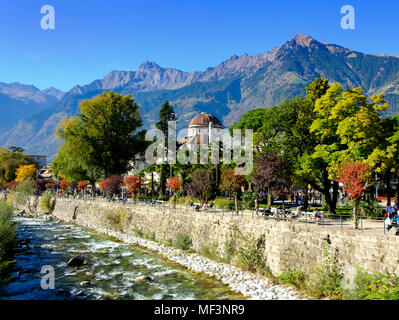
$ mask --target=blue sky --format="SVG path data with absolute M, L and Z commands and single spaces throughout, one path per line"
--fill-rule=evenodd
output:
M 186 71 L 203 70 L 208 67 L 217 65 L 234 54 L 240 55 L 246 53 L 253 55 L 268 51 L 292 38 L 298 33 L 305 33 L 323 42 L 334 43 L 362 52 L 399 54 L 398 32 L 399 28 L 399 2 L 394 0 L 346 0 L 342 1 L 332 0 L 280 0 L 276 1 L 262 0 L 122 0 L 105 1 L 82 0 L 0 0 L 0 81 L 32 84 L 42 89 L 52 86 L 67 91 L 77 84 L 83 85 L 100 78 L 112 70 L 135 70 L 145 60 L 154 61 L 164 67 L 172 67 Z M 340 26 L 341 15 L 340 8 L 346 4 L 353 5 L 356 11 L 356 30 L 343 30 Z M 48 4 L 55 7 L 55 30 L 44 30 L 40 28 L 41 7 Z

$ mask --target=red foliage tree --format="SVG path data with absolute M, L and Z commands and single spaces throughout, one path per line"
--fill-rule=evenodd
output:
M 166 183 L 165 185 L 173 191 L 175 192 L 179 190 L 181 187 L 181 183 L 178 177 L 174 176 L 170 178 L 169 178 Z
M 69 183 L 65 180 L 67 179 L 62 179 L 64 180 L 61 180 L 60 184 L 60 188 L 64 191 L 66 191 L 69 187 Z
M 14 190 L 17 184 L 14 180 L 7 183 L 7 188 L 10 190 Z
M 77 185 L 78 189 L 83 190 L 85 190 L 86 189 L 88 185 L 87 181 L 79 181 Z
M 46 189 L 52 189 L 53 187 L 53 183 L 46 183 L 45 186 Z
M 358 226 L 357 219 L 356 219 L 358 207 L 358 203 L 360 199 L 363 195 L 366 189 L 369 187 L 371 179 L 371 173 L 369 165 L 366 164 L 361 161 L 355 161 L 353 162 L 347 162 L 341 164 L 341 170 L 339 176 L 337 180 L 343 184 L 343 189 L 348 195 L 348 197 L 354 201 L 353 213 L 354 215 L 355 225 L 356 229 Z
M 130 176 L 126 177 L 124 183 L 125 185 L 128 189 L 128 191 L 134 194 L 140 189 L 143 183 L 143 180 L 138 176 L 132 175 L 134 176 Z
M 292 183 L 291 179 L 292 169 L 290 164 L 278 153 L 274 151 L 265 153 L 261 153 L 257 156 L 253 173 L 252 173 L 251 177 L 255 191 L 268 191 L 268 204 L 271 205 L 271 196 L 276 197 L 280 197 L 283 201 L 283 208 L 284 206 L 284 200 L 291 192 Z
M 104 193 L 104 194 L 109 195 L 116 194 L 120 194 L 122 185 L 123 183 L 123 179 L 121 175 L 114 175 L 106 179 L 101 181 L 101 187 Z

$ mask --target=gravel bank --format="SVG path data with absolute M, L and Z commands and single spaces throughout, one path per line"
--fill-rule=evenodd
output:
M 228 264 L 216 262 L 208 258 L 199 255 L 195 253 L 188 253 L 182 250 L 168 247 L 153 241 L 124 234 L 113 230 L 87 224 L 78 224 L 83 226 L 114 237 L 126 243 L 142 246 L 159 253 L 163 255 L 170 260 L 178 263 L 195 272 L 201 272 L 214 277 L 231 287 L 231 289 L 242 294 L 252 300 L 301 300 L 297 291 L 293 288 L 288 288 L 277 285 L 273 285 L 267 278 L 247 272 Z

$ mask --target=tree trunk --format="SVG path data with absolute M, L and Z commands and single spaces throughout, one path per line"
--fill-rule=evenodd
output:
M 92 187 L 91 194 L 92 192 L 92 196 L 94 199 L 95 195 L 95 182 L 97 181 L 93 180 L 90 180 L 90 183 Z
M 272 199 L 270 189 L 269 187 L 267 190 L 267 201 L 268 207 L 271 207 L 272 203 Z
M 386 174 L 386 183 L 387 199 L 387 204 L 388 206 L 391 202 L 391 185 L 390 181 L 391 175 L 389 171 Z
M 358 199 L 354 199 L 353 214 L 354 215 L 355 229 L 358 229 L 357 211 L 358 209 L 358 201 L 359 201 Z
M 238 215 L 238 199 L 237 195 L 234 195 L 235 205 L 236 214 Z

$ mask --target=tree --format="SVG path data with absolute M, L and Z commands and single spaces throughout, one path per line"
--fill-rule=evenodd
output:
M 54 184 L 52 183 L 46 183 L 45 186 L 45 188 L 49 190 L 53 188 Z
M 175 176 L 174 176 L 170 178 L 169 178 L 166 183 L 166 186 L 172 190 L 174 192 L 178 192 L 176 191 L 180 190 L 182 184 L 181 183 L 179 178 Z
M 61 180 L 60 185 L 61 190 L 65 191 L 69 188 L 69 184 L 66 179 L 62 179 L 64 180 Z
M 83 100 L 80 106 L 80 113 L 77 117 L 62 121 L 56 133 L 66 145 L 57 158 L 54 167 L 59 173 L 66 176 L 79 175 L 80 179 L 72 180 L 89 180 L 94 190 L 95 180 L 102 176 L 120 175 L 128 171 L 131 166 L 131 161 L 136 154 L 144 151 L 147 144 L 144 140 L 144 132 L 138 130 L 142 123 L 139 113 L 139 107 L 130 95 L 122 95 L 109 91 L 101 94 L 89 100 Z M 65 163 L 71 164 L 63 169 Z
M 37 170 L 36 166 L 32 164 L 30 165 L 22 165 L 17 168 L 16 173 L 16 177 L 15 181 L 17 182 L 21 182 L 27 179 L 28 178 L 32 178 L 35 174 Z
M 168 134 L 168 121 L 176 121 L 176 116 L 172 105 L 169 104 L 168 100 L 166 100 L 161 107 L 159 114 L 159 120 L 156 124 L 156 128 L 162 131 L 165 137 L 165 159 L 167 155 L 168 142 L 167 140 Z M 160 189 L 161 195 L 165 195 L 165 190 L 166 174 L 168 166 L 167 164 L 161 164 L 158 166 L 160 175 Z
M 14 180 L 7 183 L 7 188 L 11 191 L 15 189 L 16 185 L 17 185 L 15 181 Z
M 193 197 L 197 197 L 201 200 L 207 201 L 209 199 L 213 197 L 216 190 L 215 180 L 212 171 L 204 168 L 196 168 L 191 174 L 191 179 L 187 186 L 187 190 L 189 195 Z
M 241 188 L 245 186 L 246 183 L 245 176 L 235 175 L 235 169 L 233 168 L 228 168 L 221 171 L 221 181 L 219 187 L 219 188 L 222 192 L 226 192 L 234 196 L 235 202 L 235 208 L 237 215 L 238 213 L 238 196 L 241 191 Z
M 136 194 L 140 189 L 143 183 L 143 181 L 139 176 L 133 175 L 125 178 L 124 183 L 130 193 L 131 192 L 132 194 Z
M 60 147 L 57 155 L 51 165 L 51 169 L 54 175 L 59 178 L 66 179 L 69 181 L 89 181 L 92 186 L 92 194 L 94 197 L 95 187 L 95 183 L 101 176 L 101 170 L 90 165 L 88 158 L 90 156 L 90 152 L 86 143 L 80 135 L 70 135 L 69 132 L 77 133 L 81 129 L 78 124 L 77 120 L 72 118 L 72 119 L 61 121 L 57 134 L 64 142 Z
M 6 148 L 0 148 L 0 183 L 5 184 L 16 179 L 16 169 L 22 165 L 27 165 L 35 163 L 32 158 L 26 155 L 19 151 L 12 151 Z
M 123 179 L 121 175 L 113 175 L 107 179 L 101 181 L 101 187 L 105 195 L 119 195 L 121 192 L 122 185 L 123 183 Z
M 44 179 L 39 179 L 37 180 L 36 180 L 34 184 L 34 188 L 38 191 L 45 191 L 46 187 L 45 186 L 47 183 L 48 182 Z
M 355 228 L 358 229 L 357 213 L 358 207 L 358 203 L 360 199 L 363 195 L 365 191 L 370 185 L 371 177 L 370 166 L 362 161 L 356 161 L 354 162 L 347 162 L 341 164 L 341 169 L 339 174 L 338 181 L 343 184 L 343 188 L 348 194 L 349 199 L 352 199 L 354 203 L 353 209 L 353 213 L 355 222 Z
M 29 211 L 32 211 L 31 204 L 31 198 L 34 194 L 34 182 L 32 178 L 31 177 L 27 177 L 27 178 L 18 183 L 15 188 L 15 195 L 14 199 L 17 204 L 22 205 L 22 206 L 27 205 Z
M 77 185 L 77 188 L 83 191 L 87 189 L 88 184 L 87 181 L 79 181 Z
M 251 175 L 251 179 L 253 182 L 254 189 L 258 192 L 263 190 L 268 192 L 268 204 L 271 205 L 271 197 L 281 197 L 284 208 L 284 200 L 291 192 L 292 181 L 291 179 L 292 169 L 290 164 L 276 151 L 271 151 L 269 152 L 259 154 L 256 158 L 253 172 Z

